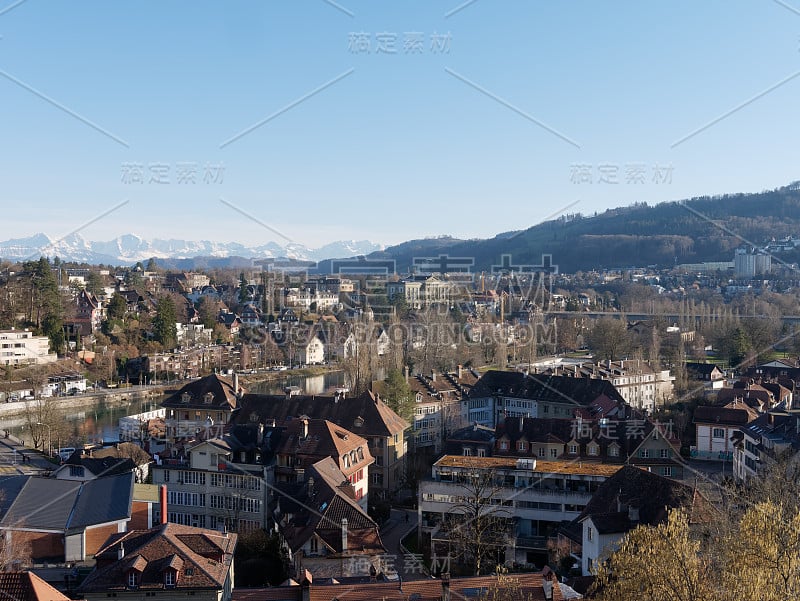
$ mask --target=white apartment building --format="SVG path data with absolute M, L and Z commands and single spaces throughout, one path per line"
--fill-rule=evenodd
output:
M 594 493 L 605 480 L 617 472 L 622 466 L 609 464 L 542 461 L 530 458 L 496 457 L 482 457 L 446 455 L 433 464 L 431 478 L 419 483 L 419 521 L 420 535 L 429 534 L 439 550 L 446 547 L 448 538 L 442 527 L 445 515 L 459 512 L 459 506 L 469 494 L 471 478 L 491 478 L 494 484 L 486 488 L 494 493 L 487 507 L 501 508 L 497 514 L 508 518 L 511 530 L 505 549 L 506 562 L 534 563 L 533 557 L 547 550 L 547 538 L 561 522 L 575 520 L 586 507 Z
M 49 339 L 44 336 L 35 336 L 28 330 L 18 330 L 13 329 L 0 331 L 0 365 L 24 365 L 31 364 L 40 365 L 54 363 L 57 359 L 57 354 L 49 352 Z

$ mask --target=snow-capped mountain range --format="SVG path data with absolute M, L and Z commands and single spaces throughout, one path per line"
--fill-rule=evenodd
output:
M 298 243 L 290 243 L 284 246 L 271 242 L 257 246 L 249 246 L 234 242 L 192 241 L 174 239 L 166 240 L 159 239 L 147 240 L 133 234 L 126 234 L 109 241 L 88 241 L 78 234 L 72 234 L 60 239 L 53 239 L 42 232 L 26 238 L 13 239 L 0 242 L 0 258 L 14 261 L 28 260 L 42 256 L 57 257 L 64 261 L 82 262 L 92 264 L 131 265 L 139 261 L 145 262 L 151 258 L 162 259 L 189 259 L 197 257 L 212 257 L 216 258 L 239 257 L 251 259 L 274 258 L 286 258 L 313 261 L 335 258 L 344 258 L 367 254 L 377 250 L 383 250 L 385 246 L 365 240 L 337 241 L 314 249 Z

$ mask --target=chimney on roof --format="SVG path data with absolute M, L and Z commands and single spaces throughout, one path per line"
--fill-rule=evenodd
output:
M 306 417 L 302 421 L 302 438 L 305 439 L 308 437 L 308 431 L 309 421 Z
M 125 554 L 124 543 L 120 542 L 120 544 L 117 551 L 117 560 L 121 560 L 124 558 Z
M 435 370 L 432 370 L 431 373 L 431 381 L 434 382 L 436 381 L 436 374 Z
M 441 601 L 450 601 L 450 576 L 449 572 L 445 572 L 441 574 L 441 582 L 442 590 Z
M 462 377 L 463 371 L 463 367 L 460 363 L 458 366 L 457 364 L 457 378 L 460 380 Z
M 238 396 L 239 390 L 239 378 L 238 373 L 234 373 L 233 376 L 233 387 L 234 395 Z
M 409 379 L 409 369 L 408 365 L 404 365 L 403 371 L 404 373 L 404 378 L 407 383 Z
M 167 523 L 167 486 L 164 484 L 162 484 L 159 489 L 160 509 L 160 523 L 163 525 Z
M 310 601 L 310 588 L 313 581 L 313 577 L 310 571 L 306 569 L 303 573 L 303 577 L 301 583 L 301 593 L 302 601 Z
M 342 554 L 346 553 L 348 548 L 348 522 L 347 518 L 341 518 L 341 534 Z

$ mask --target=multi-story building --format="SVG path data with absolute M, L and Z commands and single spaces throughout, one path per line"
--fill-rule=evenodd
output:
M 595 363 L 583 363 L 549 366 L 546 373 L 581 378 L 599 379 L 606 380 L 612 383 L 626 403 L 637 409 L 650 412 L 672 400 L 674 389 L 673 385 L 674 379 L 668 370 L 654 370 L 646 361 L 638 360 L 628 360 L 610 361 Z
M 534 564 L 547 550 L 547 537 L 553 535 L 560 522 L 576 519 L 585 508 L 593 494 L 604 481 L 618 471 L 622 466 L 596 463 L 540 461 L 534 459 L 506 457 L 470 457 L 446 455 L 433 464 L 431 478 L 421 481 L 419 487 L 419 513 L 420 535 L 429 535 L 437 554 L 443 556 L 447 554 L 448 534 L 445 530 L 445 515 L 455 513 L 464 513 L 465 499 L 477 493 L 471 491 L 471 481 L 488 479 L 491 483 L 483 489 L 481 494 L 492 494 L 482 511 L 500 508 L 501 515 L 507 518 L 510 530 L 505 549 L 505 561 L 527 564 Z
M 168 496 L 167 502 L 169 522 L 195 527 L 216 529 L 223 527 L 233 531 L 244 532 L 266 527 L 268 523 L 267 503 L 269 485 L 273 478 L 263 461 L 259 449 L 242 450 L 236 440 L 227 437 L 208 439 L 189 448 L 185 456 L 177 459 L 159 459 L 151 469 L 154 484 L 167 486 Z
M 197 601 L 231 601 L 234 584 L 233 558 L 237 541 L 237 534 L 167 523 L 147 530 L 135 530 L 111 536 L 95 554 L 96 566 L 77 589 L 80 596 L 88 601 L 104 601 L 110 597 L 133 601 L 141 599 L 166 600 L 185 599 L 188 595 Z
M 589 407 L 600 399 L 606 398 L 623 405 L 625 400 L 610 381 L 599 379 L 547 374 L 526 374 L 518 372 L 492 370 L 485 373 L 475 384 L 461 403 L 462 418 L 465 423 L 477 423 L 494 427 L 506 417 L 519 417 L 571 419 L 579 409 Z
M 692 458 L 719 461 L 733 461 L 734 447 L 733 436 L 739 429 L 757 418 L 758 414 L 755 410 L 740 400 L 735 400 L 723 407 L 715 406 L 698 406 L 694 412 L 694 421 L 696 433 L 696 445 L 692 447 L 691 454 Z
M 405 376 L 415 400 L 414 415 L 410 440 L 417 451 L 440 453 L 449 434 L 467 425 L 461 410 L 461 402 L 480 376 L 476 371 L 462 368 L 460 364 L 455 372 L 433 372 L 429 375 L 418 374 L 412 378 L 408 376 L 407 369 Z
M 354 434 L 367 440 L 369 455 L 374 458 L 374 463 L 369 466 L 370 492 L 381 498 L 399 489 L 405 476 L 407 445 L 405 433 L 410 424 L 399 416 L 375 393 L 366 392 L 353 398 L 339 393 L 332 396 L 318 395 L 313 396 L 292 394 L 280 395 L 245 394 L 240 402 L 241 408 L 235 415 L 233 423 L 240 424 L 256 423 L 265 424 L 278 423 L 305 416 L 312 419 L 327 420 Z
M 215 437 L 220 434 L 222 427 L 229 423 L 234 410 L 238 407 L 239 397 L 244 391 L 239 387 L 238 376 L 234 374 L 231 378 L 213 374 L 185 385 L 176 393 L 161 403 L 166 410 L 165 421 L 167 447 L 176 451 L 172 454 L 177 454 L 178 448 L 195 441 Z
M 34 336 L 29 330 L 0 330 L 0 365 L 9 365 L 13 366 L 30 364 L 39 365 L 54 363 L 57 359 L 57 354 L 49 352 L 49 339 L 45 336 Z
M 387 282 L 386 287 L 386 294 L 390 301 L 399 298 L 403 298 L 409 308 L 418 309 L 436 304 L 449 303 L 453 292 L 453 286 L 451 282 L 442 280 L 435 276 L 423 275 L 416 275 L 399 281 Z
M 327 420 L 303 418 L 293 419 L 283 423 L 280 439 L 275 449 L 276 463 L 275 468 L 275 482 L 291 482 L 303 479 L 302 475 L 310 466 L 323 459 L 330 457 L 353 488 L 355 501 L 366 511 L 368 504 L 369 482 L 369 468 L 375 462 L 369 451 L 367 440 Z
M 307 571 L 314 577 L 338 578 L 354 576 L 369 577 L 371 567 L 375 573 L 388 573 L 386 562 L 386 550 L 381 540 L 377 525 L 355 499 L 355 491 L 331 457 L 327 457 L 308 466 L 301 479 L 291 482 L 277 482 L 272 513 L 296 575 Z
M 733 469 L 734 477 L 740 481 L 745 481 L 758 476 L 763 469 L 778 458 L 782 454 L 800 446 L 800 415 L 795 411 L 788 411 L 777 409 L 760 415 L 746 425 L 741 427 L 732 436 L 734 444 L 733 461 Z

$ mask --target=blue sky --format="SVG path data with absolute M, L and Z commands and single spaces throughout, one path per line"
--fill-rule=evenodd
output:
M 104 240 L 130 231 L 146 238 L 210 239 L 255 244 L 290 239 L 313 247 L 339 239 L 367 239 L 388 244 L 425 236 L 483 237 L 530 226 L 563 211 L 588 213 L 640 201 L 651 203 L 708 194 L 769 189 L 800 179 L 798 100 L 800 93 L 800 1 L 593 1 L 477 0 L 452 13 L 464 0 L 392 1 L 326 0 L 74 2 L 0 0 L 0 162 L 1 240 L 43 231 L 57 238 L 126 203 L 79 231 L 87 239 Z

